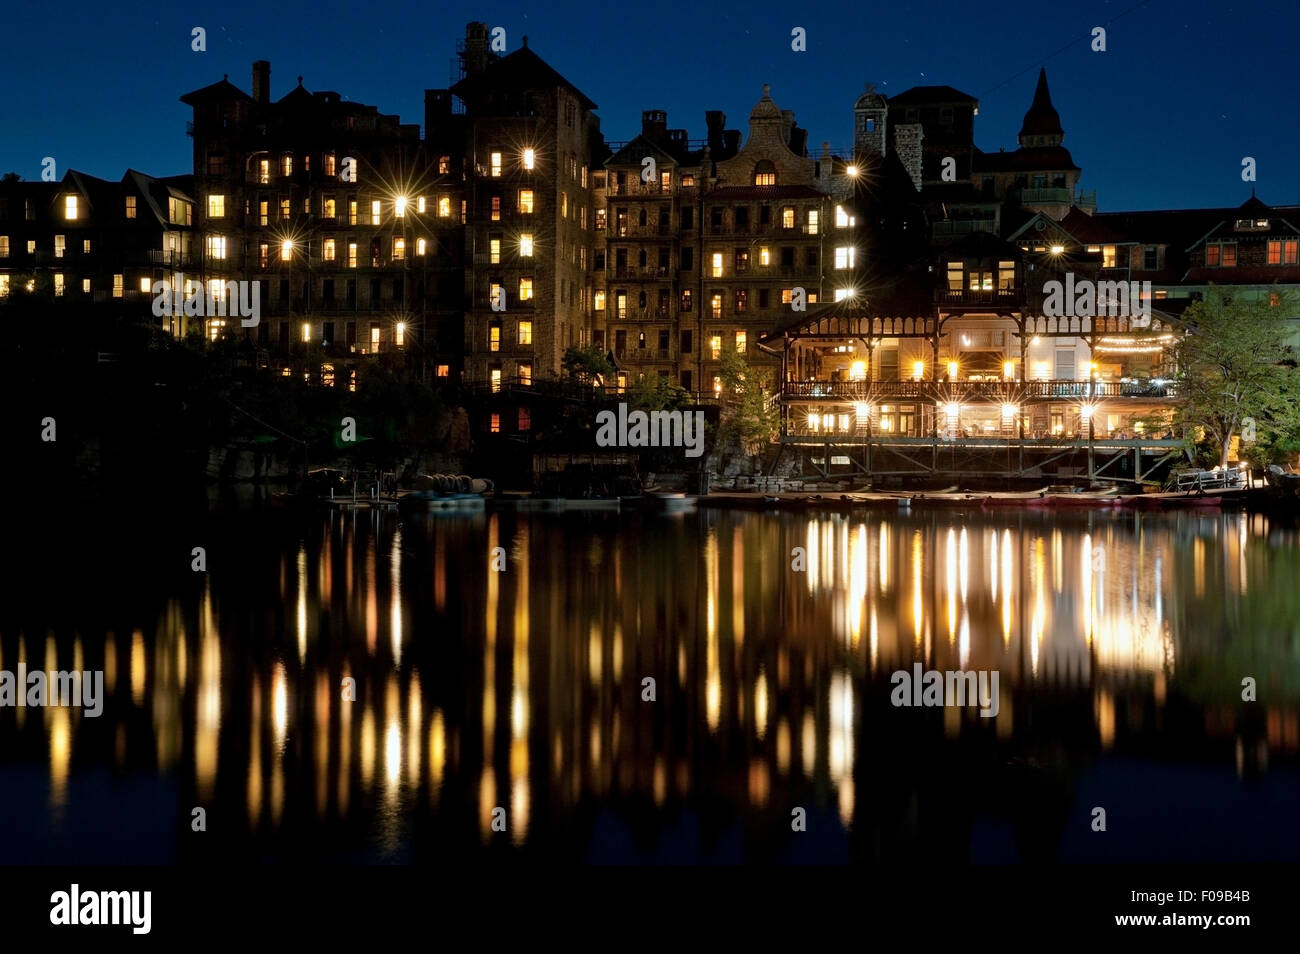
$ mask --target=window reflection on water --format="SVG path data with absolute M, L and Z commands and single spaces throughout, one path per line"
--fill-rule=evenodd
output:
M 1255 515 L 768 515 L 704 510 L 697 518 L 614 515 L 425 517 L 370 513 L 233 521 L 210 551 L 208 575 L 183 593 L 140 594 L 131 626 L 0 630 L 0 667 L 104 668 L 105 715 L 89 720 L 77 708 L 0 709 L 1 769 L 33 761 L 42 738 L 48 831 L 66 834 L 82 777 L 142 778 L 168 784 L 178 812 L 176 853 L 184 856 L 190 806 L 205 805 L 220 851 L 404 861 L 439 853 L 526 849 L 590 858 L 610 831 L 627 832 L 628 860 L 655 856 L 657 839 L 690 815 L 706 855 L 719 832 L 738 827 L 750 857 L 781 856 L 792 806 L 803 806 L 856 857 L 869 857 L 917 822 L 914 794 L 927 783 L 896 777 L 899 758 L 950 760 L 976 773 L 1023 761 L 1074 777 L 1108 754 L 1143 759 L 1163 743 L 1179 758 L 1228 768 L 1242 783 L 1297 761 L 1300 684 L 1293 662 L 1300 556 L 1296 532 Z M 997 717 L 982 720 L 975 709 L 893 709 L 888 676 L 919 661 L 929 670 L 998 670 L 1001 694 Z M 1260 680 L 1259 727 L 1242 716 L 1240 679 Z M 490 570 L 492 548 L 506 549 L 507 571 Z M 792 570 L 793 548 L 803 547 L 806 570 Z

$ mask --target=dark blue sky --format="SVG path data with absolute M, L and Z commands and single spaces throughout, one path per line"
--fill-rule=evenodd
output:
M 289 92 L 300 73 L 310 90 L 331 89 L 414 123 L 422 122 L 423 89 L 446 87 L 455 45 L 469 19 L 505 27 L 512 51 L 527 33 L 531 47 L 598 103 L 604 134 L 617 141 L 636 134 L 642 108 L 667 108 L 671 125 L 703 138 L 705 109 L 722 109 L 741 130 L 765 82 L 779 106 L 792 109 L 816 148 L 825 139 L 842 150 L 852 143 L 851 107 L 867 80 L 889 95 L 916 85 L 949 84 L 980 99 L 975 141 L 983 149 L 1012 148 L 1041 63 L 1046 65 L 1052 93 L 1085 189 L 1096 189 L 1101 210 L 1236 205 L 1250 195 L 1240 173 L 1243 156 L 1258 160 L 1258 196 L 1271 204 L 1300 204 L 1300 129 L 1294 104 L 1300 81 L 1300 9 L 1294 1 L 1229 3 L 1206 0 L 1139 0 L 849 3 L 838 0 L 798 4 L 704 0 L 693 2 L 396 3 L 282 2 L 271 0 L 181 4 L 64 2 L 53 8 L 13 0 L 0 11 L 0 62 L 5 63 L 5 95 L 0 98 L 0 169 L 39 179 L 41 157 L 55 156 L 60 176 L 69 167 L 117 180 L 128 166 L 161 175 L 190 172 L 189 110 L 177 97 L 228 75 L 247 91 L 253 59 L 271 60 L 273 98 Z M 1108 23 L 1107 53 L 1090 51 L 1090 28 Z M 808 52 L 791 52 L 789 35 L 796 25 L 807 29 Z M 193 26 L 207 29 L 207 53 L 190 51 Z

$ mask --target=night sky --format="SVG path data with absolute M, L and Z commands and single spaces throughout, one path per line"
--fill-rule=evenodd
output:
M 288 93 L 301 73 L 308 90 L 330 89 L 415 124 L 423 121 L 423 89 L 448 86 L 457 41 L 470 19 L 506 28 L 510 51 L 527 35 L 531 47 L 597 103 L 605 137 L 622 141 L 638 133 L 641 109 L 667 109 L 670 127 L 685 127 L 691 139 L 703 138 L 705 109 L 725 110 L 730 128 L 741 128 L 766 82 L 778 106 L 794 110 L 816 153 L 824 140 L 843 153 L 852 142 L 852 104 L 869 80 L 889 96 L 916 85 L 951 85 L 980 99 L 975 142 L 986 151 L 1012 147 L 1042 64 L 1085 190 L 1096 189 L 1101 210 L 1237 205 L 1251 194 L 1240 173 L 1242 156 L 1257 158 L 1259 197 L 1270 204 L 1300 204 L 1300 129 L 1293 102 L 1300 80 L 1300 7 L 1292 2 L 1223 3 L 1204 0 L 1111 0 L 1107 2 L 930 2 L 781 4 L 709 0 L 699 3 L 456 2 L 375 4 L 326 2 L 96 3 L 27 4 L 14 0 L 0 12 L 0 62 L 5 63 L 5 95 L 0 98 L 0 169 L 37 180 L 42 156 L 56 157 L 60 177 L 70 167 L 115 180 L 130 166 L 158 176 L 191 172 L 191 142 L 183 130 L 192 113 L 177 97 L 228 75 L 247 91 L 253 59 L 271 60 L 273 99 Z M 1089 49 L 1092 27 L 1107 26 L 1107 53 Z M 207 53 L 190 51 L 192 27 L 207 29 Z M 791 29 L 807 29 L 808 52 L 791 52 Z

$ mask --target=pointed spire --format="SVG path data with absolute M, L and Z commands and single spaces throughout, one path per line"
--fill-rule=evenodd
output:
M 1024 118 L 1019 137 L 1021 146 L 1059 145 L 1064 136 L 1059 116 L 1052 104 L 1045 69 L 1041 67 L 1032 103 Z

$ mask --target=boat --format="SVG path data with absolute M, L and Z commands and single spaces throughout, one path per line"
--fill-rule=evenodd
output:
M 485 511 L 486 500 L 482 494 L 468 493 L 441 493 L 434 491 L 412 491 L 401 495 L 398 499 L 398 505 L 401 510 L 420 512 L 451 512 L 476 513 Z
M 683 492 L 654 492 L 644 495 L 652 508 L 658 511 L 670 513 L 681 513 L 694 511 L 697 507 L 698 498 L 689 496 Z
M 992 493 L 982 501 L 982 506 L 987 509 L 998 508 L 1023 508 L 1042 509 L 1050 506 L 1050 500 L 1046 495 L 1046 489 L 1041 489 L 1036 491 Z
M 619 497 L 586 497 L 582 498 L 565 498 L 561 501 L 563 505 L 562 509 L 569 512 L 619 511 L 621 507 L 621 501 Z
M 1083 491 L 1072 493 L 1065 493 L 1049 494 L 1046 498 L 1050 507 L 1054 509 L 1112 509 L 1120 505 L 1121 499 L 1116 488 L 1109 488 L 1099 491 Z

